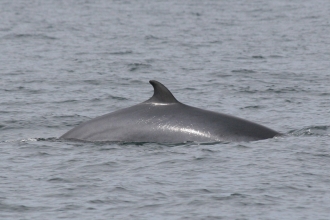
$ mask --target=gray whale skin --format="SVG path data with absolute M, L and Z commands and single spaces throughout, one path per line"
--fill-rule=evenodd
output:
M 152 79 L 150 83 L 154 88 L 154 95 L 148 100 L 139 104 L 107 114 L 85 122 L 69 131 L 60 137 L 61 139 L 89 141 L 138 142 L 177 143 L 192 142 L 229 142 L 252 141 L 260 140 L 274 137 L 281 134 L 273 130 L 255 123 L 229 115 L 201 109 L 180 103 L 164 85 Z

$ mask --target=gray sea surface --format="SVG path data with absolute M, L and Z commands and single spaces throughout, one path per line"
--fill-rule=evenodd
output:
M 192 219 L 330 219 L 330 0 L 224 1 L 205 0 L 177 1 L 171 0 L 109 1 L 2 0 L 0 8 L 0 219 Z M 68 130 L 92 118 L 145 101 L 153 95 L 152 86 L 147 82 L 152 79 L 158 80 L 168 87 L 179 101 L 192 106 L 237 116 L 266 126 L 285 134 L 285 136 L 261 141 L 234 143 L 191 143 L 171 144 L 143 143 L 92 143 L 65 141 L 57 138 Z

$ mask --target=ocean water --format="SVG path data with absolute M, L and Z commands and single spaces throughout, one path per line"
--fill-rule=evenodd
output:
M 0 4 L 1 11 L 0 34 L 0 215 L 1 219 L 276 219 L 329 219 L 330 211 L 330 68 L 330 2 L 325 0 L 227 1 L 147 1 L 74 1 L 16 1 L 2 0 Z M 158 80 L 168 87 L 179 101 L 197 107 L 233 115 L 259 123 L 285 134 L 283 137 L 253 142 L 229 143 L 187 143 L 175 144 L 139 143 L 95 143 L 73 142 L 58 139 L 63 133 L 85 121 L 104 114 L 145 101 L 154 93 L 148 81 L 152 79 Z

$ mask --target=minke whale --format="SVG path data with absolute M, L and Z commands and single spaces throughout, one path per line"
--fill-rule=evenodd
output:
M 178 101 L 164 85 L 157 81 L 151 79 L 150 83 L 154 89 L 154 93 L 152 97 L 145 102 L 101 116 L 83 123 L 64 134 L 59 138 L 70 140 L 91 141 L 138 142 L 176 143 L 193 142 L 201 143 L 206 142 L 230 142 L 253 141 L 271 138 L 281 134 L 273 130 L 264 126 L 234 116 L 201 109 L 184 104 Z

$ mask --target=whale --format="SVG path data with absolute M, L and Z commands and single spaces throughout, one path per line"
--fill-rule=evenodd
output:
M 154 93 L 151 98 L 139 104 L 97 117 L 81 124 L 62 135 L 60 139 L 94 142 L 101 142 L 105 141 L 114 142 L 145 142 L 168 143 L 177 143 L 196 142 L 200 143 L 215 142 L 241 142 L 261 140 L 280 136 L 280 133 L 276 131 L 259 124 L 230 115 L 202 109 L 184 104 L 178 101 L 169 90 L 161 83 L 155 80 L 149 80 L 154 89 Z

